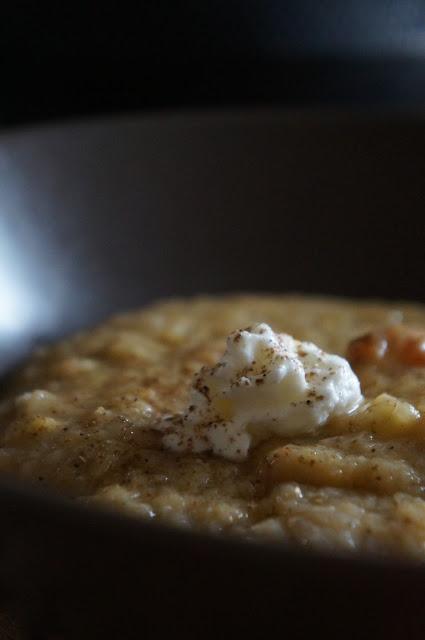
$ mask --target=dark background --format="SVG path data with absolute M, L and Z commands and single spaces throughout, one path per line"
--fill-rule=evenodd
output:
M 276 0 L 229 0 L 170 2 L 150 0 L 137 3 L 137 8 L 130 10 L 124 2 L 96 3 L 59 3 L 47 9 L 42 3 L 10 3 L 0 19 L 0 68 L 2 83 L 0 107 L 0 127 L 36 121 L 81 115 L 133 110 L 255 104 L 381 106 L 421 108 L 425 101 L 425 3 L 419 0 L 303 0 L 288 2 Z

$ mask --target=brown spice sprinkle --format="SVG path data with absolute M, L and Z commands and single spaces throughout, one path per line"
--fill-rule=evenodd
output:
M 406 409 L 402 402 L 411 403 L 421 414 L 425 414 L 425 310 L 422 305 L 365 302 L 295 296 L 262 296 L 254 295 L 167 301 L 142 310 L 119 315 L 91 330 L 83 332 L 34 354 L 2 396 L 0 407 L 0 472 L 15 474 L 41 486 L 58 489 L 71 500 L 112 508 L 140 518 L 154 519 L 176 526 L 249 537 L 275 537 L 284 542 L 356 552 L 366 550 L 385 555 L 406 555 L 425 561 L 425 426 L 422 417 L 406 429 L 403 422 Z M 220 361 L 228 334 L 261 321 L 274 329 L 314 343 L 327 352 L 344 355 L 353 336 L 363 336 L 348 347 L 348 354 L 358 374 L 367 403 L 385 393 L 399 400 L 382 402 L 373 411 L 339 417 L 316 433 L 293 439 L 274 436 L 255 446 L 243 463 L 207 455 L 173 453 L 162 448 L 161 433 L 150 428 L 159 422 L 169 429 L 188 407 L 188 393 L 197 371 Z M 331 381 L 333 372 L 325 374 Z

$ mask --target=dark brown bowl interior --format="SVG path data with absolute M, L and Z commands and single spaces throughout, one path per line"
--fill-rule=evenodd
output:
M 160 296 L 239 290 L 297 291 L 423 300 L 424 246 L 424 190 L 425 120 L 419 115 L 254 111 L 246 112 L 149 116 L 77 123 L 3 134 L 0 139 L 0 365 L 4 373 L 34 345 L 94 322 L 115 310 L 137 306 Z M 62 501 L 9 483 L 0 484 L 0 588 L 4 600 L 25 614 L 34 631 L 67 630 L 69 637 L 100 637 L 100 632 L 116 637 L 157 637 L 164 632 L 211 637 L 220 632 L 303 634 L 317 632 L 344 633 L 346 637 L 392 637 L 397 632 L 423 637 L 421 586 L 425 578 L 424 570 L 404 565 L 335 557 L 211 539 L 75 509 Z

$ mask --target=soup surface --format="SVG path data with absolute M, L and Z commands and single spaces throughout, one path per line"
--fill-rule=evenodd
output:
M 403 554 L 425 559 L 425 393 L 425 308 L 418 305 L 376 303 L 296 296 L 223 296 L 161 302 L 143 310 L 118 315 L 97 327 L 37 351 L 3 392 L 0 408 L 0 470 L 61 491 L 74 500 L 110 506 L 142 518 L 153 518 L 180 526 L 254 537 L 262 536 L 319 548 L 372 551 L 381 554 Z M 156 424 L 185 410 L 194 376 L 203 366 L 213 366 L 221 359 L 229 333 L 259 322 L 349 359 L 361 385 L 364 401 L 354 412 L 334 416 L 316 432 L 288 437 L 273 435 L 252 446 L 244 460 L 233 460 L 211 453 L 176 452 L 165 448 Z

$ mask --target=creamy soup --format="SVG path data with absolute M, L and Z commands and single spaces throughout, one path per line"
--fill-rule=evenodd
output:
M 182 527 L 295 543 L 310 547 L 408 555 L 425 559 L 425 338 L 425 308 L 418 305 L 377 303 L 296 296 L 252 296 L 209 297 L 161 302 L 140 311 L 121 314 L 96 327 L 36 352 L 5 389 L 0 407 L 0 470 L 58 490 L 73 500 L 108 506 L 142 518 L 154 519 Z

